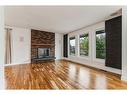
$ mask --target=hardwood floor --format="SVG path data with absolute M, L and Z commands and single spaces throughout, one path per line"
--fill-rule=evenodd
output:
M 110 73 L 95 69 L 89 68 L 79 64 L 75 64 L 75 63 L 63 60 L 61 60 L 61 61 L 37 63 L 31 64 L 24 64 L 20 65 L 10 66 L 5 67 L 5 77 L 6 89 L 127 89 L 127 83 L 124 82 L 120 80 L 120 76 L 116 75 L 114 75 Z

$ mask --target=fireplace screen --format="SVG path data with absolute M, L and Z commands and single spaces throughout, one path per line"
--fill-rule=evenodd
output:
M 38 48 L 38 58 L 43 58 L 51 56 L 50 55 L 50 48 Z

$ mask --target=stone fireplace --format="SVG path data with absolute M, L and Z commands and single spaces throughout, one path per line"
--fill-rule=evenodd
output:
M 31 33 L 31 61 L 38 60 L 52 60 L 50 59 L 54 60 L 55 58 L 55 33 L 43 31 L 37 30 L 33 30 L 32 28 Z

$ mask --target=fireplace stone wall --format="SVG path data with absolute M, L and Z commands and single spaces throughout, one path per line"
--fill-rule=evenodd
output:
M 33 59 L 37 57 L 37 48 L 50 48 L 50 54 L 55 57 L 55 33 L 43 31 L 37 30 L 32 29 L 31 32 L 31 59 Z

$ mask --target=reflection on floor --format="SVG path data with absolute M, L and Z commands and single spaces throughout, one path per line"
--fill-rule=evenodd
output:
M 43 62 L 31 64 L 26 64 L 11 66 L 5 67 L 5 77 L 6 89 L 127 89 L 127 83 L 124 82 L 120 80 L 120 76 L 111 74 L 111 73 L 106 72 L 99 70 L 86 67 L 82 65 L 67 61 L 63 60 L 60 61 L 44 62 Z

